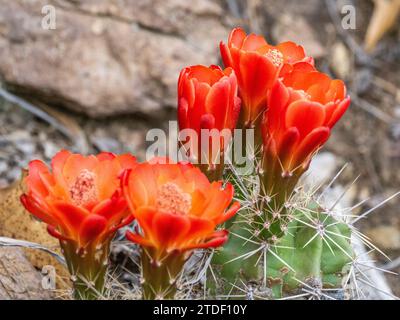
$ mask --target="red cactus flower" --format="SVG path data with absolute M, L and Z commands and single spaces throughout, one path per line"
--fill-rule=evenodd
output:
M 216 231 L 216 226 L 231 218 L 239 208 L 239 203 L 235 203 L 228 209 L 233 197 L 233 186 L 229 184 L 222 190 L 222 182 L 216 182 L 210 183 L 204 174 L 197 168 L 188 163 L 172 163 L 167 159 L 156 158 L 152 161 L 140 164 L 131 170 L 127 170 L 122 178 L 122 189 L 129 206 L 141 228 L 141 232 L 127 232 L 127 238 L 132 241 L 141 245 L 145 249 L 142 256 L 143 274 L 145 279 L 144 292 L 144 298 L 167 297 L 173 297 L 174 291 L 173 284 L 184 263 L 193 249 L 198 248 L 214 248 L 222 245 L 227 239 L 227 231 L 223 230 Z
M 198 163 L 206 164 L 208 169 L 217 163 L 222 163 L 220 158 L 228 145 L 231 132 L 236 125 L 240 110 L 240 100 L 237 96 L 238 92 L 236 76 L 231 68 L 223 70 L 217 66 L 205 67 L 207 66 L 195 65 L 197 66 L 186 67 L 181 71 L 178 82 L 178 120 L 180 130 L 189 129 L 193 129 L 197 136 L 189 139 L 185 144 L 192 153 L 191 156 L 195 158 Z M 201 141 L 201 129 L 216 129 L 219 139 L 216 143 L 209 139 L 206 141 Z M 228 130 L 228 135 L 223 132 L 224 128 Z M 205 143 L 209 146 L 204 150 Z M 216 180 L 222 177 L 218 176 Z
M 282 80 L 278 80 L 271 90 L 268 101 L 268 108 L 265 112 L 262 125 L 263 145 L 263 169 L 261 179 L 265 195 L 274 197 L 273 204 L 275 208 L 282 208 L 290 195 L 303 172 L 307 169 L 313 155 L 328 139 L 332 128 L 343 115 L 349 106 L 351 100 L 346 94 L 346 87 L 342 81 L 330 79 L 327 75 L 311 69 L 307 70 L 302 66 L 298 66 L 288 73 Z
M 108 257 L 109 244 L 117 229 L 131 222 L 133 218 L 127 209 L 127 205 L 120 188 L 119 176 L 123 170 L 134 167 L 136 163 L 135 158 L 127 154 L 118 156 L 108 153 L 102 153 L 97 156 L 83 156 L 79 154 L 72 154 L 65 150 L 58 153 L 52 160 L 52 171 L 40 160 L 30 162 L 28 175 L 25 180 L 27 190 L 25 194 L 21 196 L 21 200 L 26 209 L 39 219 L 48 224 L 48 230 L 51 235 L 59 239 L 72 275 L 78 274 L 88 277 L 90 273 L 104 269 L 102 265 Z M 81 292 L 81 297 L 87 297 L 91 296 Z M 101 279 L 95 281 L 100 281 L 98 286 L 102 286 Z M 95 261 L 95 254 L 100 261 Z
M 43 162 L 36 160 L 30 162 L 28 175 L 26 179 L 27 192 L 21 198 L 22 202 L 28 211 L 49 225 L 50 234 L 60 239 L 76 242 L 78 248 L 84 248 L 93 243 L 97 244 L 114 232 L 120 226 L 121 222 L 126 223 L 126 219 L 130 217 L 126 207 L 126 203 L 119 188 L 120 184 L 118 176 L 124 169 L 131 168 L 136 164 L 135 157 L 128 155 L 116 156 L 110 153 L 102 153 L 97 156 L 90 156 L 86 157 L 78 154 L 72 154 L 65 150 L 58 153 L 52 160 L 52 173 Z
M 272 87 L 278 77 L 281 77 L 291 70 L 293 66 L 299 63 L 313 65 L 313 59 L 306 56 L 303 47 L 292 42 L 284 42 L 275 46 L 269 45 L 263 36 L 252 34 L 247 35 L 241 28 L 234 28 L 230 34 L 227 45 L 222 42 L 220 44 L 220 49 L 223 61 L 226 67 L 232 67 L 236 74 L 238 80 L 240 96 L 242 100 L 242 122 L 245 127 L 250 127 L 254 126 L 256 121 L 261 119 L 262 113 L 266 107 L 268 92 Z

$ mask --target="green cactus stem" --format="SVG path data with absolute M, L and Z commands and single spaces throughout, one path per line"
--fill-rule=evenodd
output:
M 273 243 L 284 235 L 287 225 L 290 221 L 290 215 L 287 209 L 288 203 L 301 176 L 307 168 L 302 166 L 291 172 L 287 172 L 283 171 L 282 166 L 276 155 L 272 154 L 269 148 L 264 149 L 264 156 L 260 167 L 258 173 L 260 180 L 260 193 L 262 197 L 260 198 L 259 205 L 262 213 L 257 220 L 260 225 L 268 224 L 260 231 L 264 239 L 269 242 Z
M 260 269 L 257 264 L 258 254 L 250 255 L 251 252 L 256 251 L 259 247 L 259 245 L 245 239 L 252 239 L 251 233 L 248 229 L 248 225 L 237 217 L 236 219 L 229 229 L 231 234 L 227 243 L 221 248 L 214 253 L 212 264 L 216 272 L 220 275 L 224 282 L 216 285 L 223 287 L 222 292 L 227 293 L 232 290 L 232 286 L 239 278 L 246 282 L 251 281 L 256 281 L 259 277 Z M 208 286 L 215 289 L 215 284 L 210 281 Z M 217 292 L 222 290 L 213 290 Z
M 306 284 L 318 285 L 322 288 L 340 288 L 342 285 L 343 276 L 347 273 L 347 269 L 353 258 L 353 251 L 350 242 L 351 231 L 348 225 L 337 220 L 327 213 L 315 212 L 305 212 L 298 211 L 295 220 L 288 225 L 288 232 L 275 246 L 271 246 L 266 259 L 267 263 L 265 267 L 267 271 L 267 275 L 270 286 L 277 297 L 281 297 L 284 292 L 290 293 Z
M 105 280 L 107 272 L 109 252 L 110 248 L 110 241 L 104 243 L 100 246 L 95 246 L 90 244 L 85 248 L 78 248 L 74 242 L 61 240 L 60 244 L 67 262 L 68 267 L 73 285 L 73 295 L 75 300 L 96 300 L 102 297 L 105 291 Z
M 175 251 L 164 255 L 160 258 L 155 258 L 156 255 L 154 250 L 150 248 L 143 248 L 141 256 L 142 270 L 142 292 L 144 300 L 161 300 L 174 299 L 177 289 L 177 280 L 187 259 L 187 254 Z
M 331 215 L 323 212 L 320 208 L 313 204 L 307 208 L 293 211 L 293 219 L 287 226 L 287 231 L 284 236 L 279 239 L 273 244 L 256 238 L 253 234 L 258 230 L 250 230 L 248 225 L 234 224 L 231 229 L 232 236 L 228 243 L 215 256 L 213 260 L 215 270 L 219 270 L 221 277 L 229 284 L 237 283 L 239 279 L 244 283 L 251 281 L 264 284 L 272 289 L 273 297 L 277 298 L 294 293 L 306 285 L 318 288 L 341 288 L 343 279 L 353 258 L 353 252 L 350 242 L 351 229 L 347 224 L 338 220 Z M 232 286 L 221 289 L 225 294 L 232 291 Z

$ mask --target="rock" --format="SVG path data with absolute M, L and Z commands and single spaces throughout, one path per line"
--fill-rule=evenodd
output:
M 47 300 L 53 297 L 52 291 L 46 290 L 42 287 L 42 276 L 30 263 L 25 256 L 22 249 L 16 248 L 6 248 L 0 247 L 0 300 L 22 299 Z
M 50 236 L 46 229 L 47 225 L 35 219 L 25 210 L 20 201 L 20 197 L 24 191 L 23 184 L 19 182 L 5 189 L 0 189 L 0 236 L 20 240 L 24 240 L 39 244 L 60 254 L 61 250 L 59 246 L 58 240 Z M 65 267 L 54 258 L 47 253 L 34 249 L 24 248 L 23 250 L 28 260 L 32 265 L 40 270 L 47 266 L 53 266 L 56 272 L 56 284 L 58 289 L 68 289 L 70 285 L 69 280 L 69 274 Z
M 157 127 L 157 125 L 153 123 L 148 123 L 144 120 L 140 121 L 131 117 L 126 117 L 125 115 L 124 119 L 119 119 L 118 121 L 104 120 L 99 121 L 95 120 L 86 127 L 86 130 L 91 133 L 88 135 L 90 143 L 99 151 L 107 151 L 119 154 L 128 152 L 133 154 L 143 160 L 143 156 L 145 149 L 145 134 L 151 127 Z
M 18 94 L 27 96 L 31 99 L 54 106 L 62 106 L 94 117 L 139 112 L 152 113 L 157 112 L 166 106 L 176 106 L 176 83 L 180 69 L 189 64 L 214 64 L 218 62 L 218 42 L 227 38 L 230 28 L 223 23 L 226 14 L 219 2 L 208 0 L 196 0 L 188 1 L 172 0 L 136 1 L 102 0 L 69 1 L 65 0 L 2 1 L 0 11 L 0 76 L 9 88 Z M 56 13 L 56 28 L 49 30 L 42 28 L 42 19 L 46 16 L 40 12 L 44 5 L 53 5 Z
M 302 45 L 305 49 L 308 56 L 311 56 L 317 59 L 322 57 L 326 55 L 326 51 L 322 44 L 320 43 L 314 30 L 308 23 L 306 19 L 299 15 L 293 16 L 286 13 L 282 13 L 279 17 L 272 30 L 272 34 L 277 42 L 292 41 Z

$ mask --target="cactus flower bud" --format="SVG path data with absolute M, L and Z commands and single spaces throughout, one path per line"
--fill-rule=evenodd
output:
M 29 212 L 47 224 L 49 233 L 59 239 L 74 284 L 74 296 L 79 299 L 94 299 L 103 292 L 105 275 L 107 266 L 110 243 L 117 229 L 131 222 L 133 217 L 128 210 L 120 188 L 119 176 L 123 170 L 134 167 L 136 163 L 135 158 L 129 154 L 117 156 L 110 153 L 102 153 L 96 156 L 91 155 L 86 157 L 79 154 L 72 154 L 68 151 L 62 150 L 52 160 L 51 171 L 43 162 L 36 160 L 30 162 L 28 175 L 25 180 L 27 191 L 21 197 L 21 202 Z
M 143 298 L 148 299 L 168 299 L 174 297 L 176 289 L 176 281 L 186 261 L 195 248 L 215 248 L 224 244 L 227 239 L 227 230 L 215 230 L 217 225 L 222 223 L 231 218 L 239 208 L 239 203 L 235 203 L 230 206 L 234 191 L 232 185 L 228 184 L 222 189 L 222 182 L 209 182 L 207 178 L 199 169 L 188 163 L 172 163 L 168 159 L 156 158 L 148 162 L 142 163 L 130 170 L 125 171 L 121 180 L 123 192 L 130 208 L 140 228 L 138 232 L 127 232 L 127 237 L 130 241 L 140 244 L 142 248 Z
M 191 156 L 196 158 L 196 162 L 204 173 L 212 180 L 218 180 L 222 178 L 222 174 L 224 153 L 229 144 L 232 132 L 236 125 L 240 110 L 240 100 L 237 96 L 238 92 L 236 76 L 231 68 L 223 70 L 217 66 L 205 67 L 207 66 L 195 65 L 197 66 L 186 67 L 181 71 L 178 82 L 178 117 L 179 127 L 181 131 L 185 129 L 192 129 L 196 136 L 194 137 L 189 137 L 185 144 L 192 153 Z M 205 136 L 202 140 L 202 129 L 206 129 L 211 130 L 210 137 Z M 216 134 L 217 140 L 213 140 L 212 134 Z

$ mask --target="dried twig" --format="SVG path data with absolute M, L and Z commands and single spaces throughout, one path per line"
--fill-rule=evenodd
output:
M 0 248 L 1 246 L 10 247 L 20 247 L 24 248 L 37 249 L 45 252 L 49 254 L 55 258 L 58 262 L 64 265 L 66 265 L 65 259 L 61 256 L 55 252 L 39 244 L 27 241 L 14 239 L 5 237 L 0 237 Z

